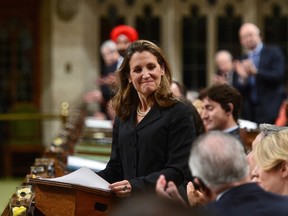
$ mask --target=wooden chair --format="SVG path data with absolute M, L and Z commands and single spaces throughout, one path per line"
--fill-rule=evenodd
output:
M 246 152 L 250 152 L 252 148 L 252 143 L 256 137 L 259 133 L 259 131 L 257 130 L 248 130 L 245 128 L 240 128 L 240 136 L 242 140 L 246 150 Z

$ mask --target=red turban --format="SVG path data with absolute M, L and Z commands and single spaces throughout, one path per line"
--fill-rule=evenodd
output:
M 119 35 L 123 34 L 123 35 L 127 36 L 128 39 L 132 42 L 138 39 L 138 33 L 133 27 L 125 25 L 119 25 L 115 27 L 114 27 L 111 32 L 110 37 L 113 41 L 116 41 Z

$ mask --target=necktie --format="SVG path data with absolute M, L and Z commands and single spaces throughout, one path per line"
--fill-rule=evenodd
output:
M 257 69 L 258 69 L 259 61 L 259 53 L 255 52 L 253 52 L 251 58 L 252 61 Z
M 255 76 L 254 75 L 250 75 L 249 80 L 249 84 L 251 88 L 251 101 L 254 103 L 258 102 L 257 101 L 258 96 L 257 95 L 257 89 L 256 85 L 257 85 Z M 249 56 L 249 58 L 254 64 L 257 69 L 258 67 L 259 61 L 259 57 L 258 53 L 254 52 Z

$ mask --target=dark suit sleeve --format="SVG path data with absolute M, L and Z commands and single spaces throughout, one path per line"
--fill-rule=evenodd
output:
M 119 129 L 118 131 L 119 125 L 119 120 L 120 119 L 116 118 L 113 127 L 113 135 L 112 150 L 111 154 L 110 159 L 105 169 L 97 173 L 100 176 L 110 183 L 123 180 L 123 172 L 121 160 L 119 152 L 118 140 L 119 136 L 118 137 Z
M 261 81 L 272 83 L 281 83 L 284 81 L 285 77 L 285 63 L 284 56 L 280 49 L 279 48 L 274 46 L 268 47 L 264 46 L 262 52 L 260 56 L 260 60 L 257 75 L 256 75 L 260 82 Z
M 160 171 L 153 172 L 146 176 L 134 178 L 129 181 L 134 191 L 143 190 L 150 188 L 155 189 L 155 185 L 157 180 L 162 173 L 168 181 L 174 181 L 176 185 L 180 185 L 188 179 L 191 180 L 191 174 L 189 170 L 188 164 L 188 160 L 192 144 L 196 136 L 195 133 L 195 126 L 193 117 L 188 107 L 184 110 L 173 110 L 177 112 L 170 113 L 171 116 L 174 116 L 169 126 L 169 131 L 167 139 L 168 141 L 167 147 L 167 152 L 163 152 L 166 158 L 166 163 Z M 157 143 L 154 144 L 157 145 Z M 149 157 L 149 155 L 146 156 Z

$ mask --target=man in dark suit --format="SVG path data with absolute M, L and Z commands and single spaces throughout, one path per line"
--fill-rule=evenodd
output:
M 96 84 L 99 89 L 92 90 L 84 94 L 83 98 L 86 103 L 99 103 L 101 112 L 96 112 L 93 116 L 100 117 L 111 120 L 114 120 L 114 114 L 109 104 L 110 99 L 114 96 L 115 93 L 113 89 L 113 86 L 115 82 L 115 73 L 122 63 L 123 58 L 118 52 L 116 43 L 111 40 L 106 40 L 101 44 L 100 51 L 101 55 L 103 59 L 104 63 L 103 67 L 101 71 L 101 76 L 96 79 Z M 103 113 L 105 115 L 102 117 Z
M 241 140 L 240 135 L 240 129 L 238 123 L 237 123 L 241 109 L 242 97 L 239 91 L 233 87 L 226 84 L 216 84 L 212 86 L 202 90 L 200 93 L 199 98 L 202 102 L 201 117 L 205 127 L 206 131 L 216 130 L 220 130 L 226 133 L 233 135 L 237 139 Z
M 285 91 L 285 62 L 283 54 L 278 47 L 272 46 L 267 46 L 262 43 L 259 27 L 251 23 L 244 23 L 239 30 L 240 43 L 247 52 L 242 60 L 236 61 L 235 66 L 237 79 L 233 80 L 233 84 L 241 93 L 243 97 L 243 105 L 241 118 L 255 122 L 259 124 L 262 123 L 267 123 L 274 124 L 278 114 L 281 104 L 286 96 Z
M 227 50 L 220 50 L 216 52 L 215 57 L 215 62 L 217 70 L 216 71 L 213 77 L 213 84 L 224 84 L 233 85 L 233 79 L 235 70 L 234 68 L 233 57 L 231 53 Z
M 189 166 L 193 174 L 199 182 L 201 182 L 202 191 L 212 200 L 215 200 L 206 205 L 205 207 L 211 215 L 222 216 L 244 216 L 253 216 L 257 215 L 266 216 L 270 216 L 274 215 L 281 216 L 288 216 L 288 197 L 282 196 L 264 191 L 260 186 L 255 183 L 250 183 L 249 168 L 244 150 L 240 142 L 229 134 L 217 131 L 211 131 L 199 137 L 194 143 L 192 147 L 189 159 Z

